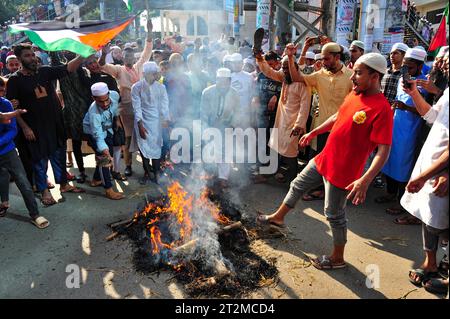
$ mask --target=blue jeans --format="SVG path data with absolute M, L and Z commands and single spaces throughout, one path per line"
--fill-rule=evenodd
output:
M 35 183 L 38 191 L 43 192 L 47 187 L 47 178 L 48 162 L 50 161 L 54 175 L 55 181 L 58 184 L 67 184 L 66 165 L 66 150 L 65 146 L 55 150 L 52 154 L 41 159 L 33 162 L 33 167 L 35 175 Z
M 112 181 L 110 169 L 109 167 L 99 167 L 97 164 L 94 173 L 93 179 L 97 181 L 101 180 L 104 188 L 108 189 L 112 188 Z M 97 151 L 97 144 L 95 140 L 92 135 L 87 135 L 88 141 L 88 145 L 91 146 L 94 151 L 96 156 L 100 156 L 103 154 Z M 113 137 L 109 132 L 105 140 L 111 156 L 113 155 Z

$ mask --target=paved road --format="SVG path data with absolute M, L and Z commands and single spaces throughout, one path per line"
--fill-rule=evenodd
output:
M 64 202 L 48 208 L 42 208 L 41 213 L 52 223 L 48 229 L 40 231 L 28 222 L 26 209 L 15 185 L 11 184 L 11 209 L 8 215 L 0 220 L 0 252 L 2 263 L 0 270 L 0 298 L 182 298 L 184 294 L 182 289 L 176 282 L 170 281 L 171 273 L 148 276 L 137 273 L 133 268 L 131 243 L 122 237 L 106 243 L 105 237 L 111 233 L 106 224 L 122 219 L 128 218 L 145 192 L 157 192 L 156 187 L 140 187 L 136 180 L 142 173 L 139 162 L 135 166 L 136 174 L 129 181 L 115 184 L 127 194 L 127 199 L 120 201 L 111 201 L 102 197 L 102 189 L 86 187 L 87 194 L 66 194 Z M 254 242 L 251 248 L 265 258 L 276 257 L 280 276 L 279 282 L 257 291 L 249 297 L 276 298 L 395 298 L 439 298 L 410 284 L 407 278 L 408 270 L 419 265 L 423 257 L 421 249 L 421 232 L 419 226 L 398 226 L 391 222 L 394 218 L 383 213 L 386 206 L 374 204 L 372 199 L 381 191 L 371 188 L 366 205 L 360 207 L 348 206 L 349 231 L 346 257 L 349 268 L 331 272 L 321 272 L 309 265 L 307 256 L 314 256 L 328 253 L 331 246 L 331 235 L 327 222 L 321 213 L 323 202 L 299 202 L 294 212 L 287 216 L 287 222 L 293 233 L 285 239 L 261 239 Z M 287 188 L 274 182 L 255 185 L 244 185 L 241 173 L 234 171 L 232 180 L 234 184 L 243 184 L 230 191 L 233 198 L 252 219 L 258 209 L 268 212 L 276 208 L 285 195 Z M 376 289 L 369 289 L 366 285 L 367 273 L 379 274 Z M 93 171 L 93 155 L 85 157 L 89 174 Z M 80 273 L 80 288 L 69 288 L 77 285 L 74 274 L 78 269 Z M 57 191 L 53 190 L 54 197 L 61 199 Z M 75 174 L 77 169 L 70 169 Z

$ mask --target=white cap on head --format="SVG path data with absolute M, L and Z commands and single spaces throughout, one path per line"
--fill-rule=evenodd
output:
M 305 55 L 305 58 L 308 59 L 313 59 L 315 58 L 315 54 L 311 51 L 307 51 Z
M 8 50 L 8 47 L 7 46 L 3 46 L 2 45 L 1 50 Z
M 363 55 L 355 62 L 364 64 L 380 73 L 385 74 L 387 71 L 387 61 L 385 57 L 378 53 L 368 53 Z
M 12 59 L 16 59 L 18 58 L 14 55 L 9 55 L 8 57 L 7 55 L 6 62 L 6 63 L 10 62 L 8 61 Z
M 216 73 L 216 78 L 231 78 L 231 71 L 229 69 L 225 68 L 219 68 Z
M 160 71 L 159 67 L 155 62 L 151 61 L 149 62 L 145 62 L 143 65 L 143 73 L 146 74 L 152 73 L 156 73 Z
M 401 51 L 405 53 L 409 48 L 405 43 L 395 43 L 392 47 L 390 52 L 392 52 L 396 50 L 397 50 Z
M 411 48 L 406 51 L 405 58 L 409 58 L 417 60 L 423 62 L 425 61 L 427 55 L 426 51 L 416 48 Z
M 97 82 L 99 83 L 96 83 L 91 86 L 91 90 L 92 96 L 97 97 L 106 95 L 109 93 L 109 89 L 106 83 L 102 82 Z
M 223 63 L 227 62 L 231 62 L 232 61 L 231 56 L 232 55 L 228 55 L 228 54 L 224 56 L 222 61 Z
M 241 54 L 239 53 L 233 53 L 231 56 L 231 62 L 242 62 L 243 60 L 243 58 Z
M 419 45 L 414 47 L 416 49 L 418 49 L 424 51 L 426 51 L 424 47 Z
M 355 46 L 363 50 L 365 50 L 365 46 L 364 42 L 358 40 L 354 40 L 351 44 L 350 47 Z
M 322 54 L 318 53 L 320 54 L 315 54 L 314 58 L 316 61 L 319 60 L 323 59 L 323 58 Z
M 124 48 L 125 49 L 132 48 L 132 47 L 131 43 L 125 43 Z

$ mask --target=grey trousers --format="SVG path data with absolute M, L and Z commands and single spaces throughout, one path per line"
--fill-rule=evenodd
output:
M 439 238 L 441 237 L 445 239 L 448 239 L 449 235 L 449 229 L 437 229 L 433 227 L 429 226 L 424 223 L 422 223 L 422 227 L 423 247 L 424 251 L 427 251 L 436 252 L 438 248 L 439 242 Z
M 5 154 L 0 156 L 0 196 L 2 201 L 9 201 L 9 182 L 10 176 L 12 176 L 24 200 L 26 206 L 32 219 L 39 217 L 39 213 L 37 203 L 35 199 L 32 187 L 29 182 L 23 166 L 15 149 Z
M 283 203 L 289 207 L 294 208 L 296 204 L 303 194 L 321 185 L 323 181 L 325 188 L 324 214 L 329 222 L 332 232 L 334 245 L 345 245 L 347 241 L 347 220 L 345 214 L 345 210 L 348 192 L 333 185 L 322 176 L 317 170 L 314 160 L 313 158 L 297 177 L 291 182 L 289 191 L 284 200 Z

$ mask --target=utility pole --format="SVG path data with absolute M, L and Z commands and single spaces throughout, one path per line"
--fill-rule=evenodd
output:
M 104 0 L 100 0 L 99 3 L 100 19 L 101 20 L 105 20 L 105 4 Z
M 274 50 L 275 48 L 275 33 L 276 29 L 275 24 L 275 5 L 273 0 L 271 0 L 270 3 L 269 23 L 269 44 L 270 50 Z

